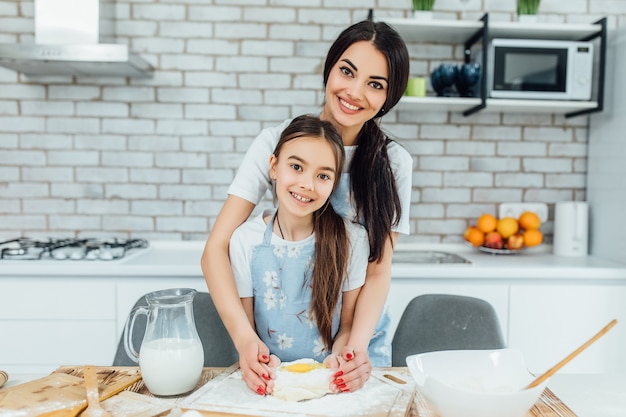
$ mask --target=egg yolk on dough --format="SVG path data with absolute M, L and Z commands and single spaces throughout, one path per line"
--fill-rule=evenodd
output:
M 283 368 L 283 369 L 289 372 L 300 373 L 304 373 L 312 371 L 316 369 L 319 369 L 324 367 L 325 366 L 321 363 L 297 363 L 284 367 Z

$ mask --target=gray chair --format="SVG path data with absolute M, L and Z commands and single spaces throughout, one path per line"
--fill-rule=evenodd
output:
M 506 347 L 497 315 L 492 305 L 485 300 L 464 296 L 445 294 L 428 294 L 418 296 L 411 300 L 402 315 L 392 341 L 392 366 L 406 366 L 406 356 L 433 351 L 449 350 L 484 349 L 497 349 Z
M 204 367 L 228 367 L 238 361 L 238 353 L 216 309 L 209 292 L 198 292 L 195 296 L 193 302 L 194 319 L 198 333 L 204 349 Z M 113 366 L 136 366 L 137 364 L 128 357 L 124 348 L 124 335 L 122 333 L 113 362 Z M 133 337 L 133 345 L 139 350 L 146 326 L 146 320 L 145 315 L 139 315 L 135 321 Z M 135 304 L 133 308 L 141 305 L 148 306 L 144 295 Z

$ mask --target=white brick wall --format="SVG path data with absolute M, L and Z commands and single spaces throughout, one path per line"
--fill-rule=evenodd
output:
M 366 17 L 368 8 L 375 8 L 375 18 L 408 17 L 410 0 L 117 0 L 117 42 L 128 44 L 156 67 L 153 79 L 132 79 L 109 77 L 27 77 L 0 67 L 0 239 L 18 236 L 108 235 L 154 239 L 205 239 L 226 195 L 226 191 L 252 138 L 263 128 L 305 112 L 316 112 L 323 100 L 321 73 L 324 56 L 332 40 L 349 24 Z M 567 118 L 552 114 L 478 113 L 466 118 L 459 113 L 395 111 L 385 117 L 382 124 L 414 157 L 410 240 L 429 242 L 457 242 L 465 226 L 482 212 L 496 212 L 499 203 L 506 201 L 537 201 L 549 203 L 585 198 L 588 117 Z M 610 27 L 626 23 L 626 0 L 541 0 L 540 19 L 547 22 L 589 22 L 607 15 Z M 492 20 L 510 21 L 515 18 L 515 0 L 436 0 L 435 18 L 477 19 L 487 10 Z M 0 0 L 0 42 L 32 43 L 34 39 L 33 0 Z M 457 45 L 409 44 L 412 75 L 426 75 L 441 62 L 459 61 L 463 50 Z M 551 220 L 544 227 L 550 239 Z

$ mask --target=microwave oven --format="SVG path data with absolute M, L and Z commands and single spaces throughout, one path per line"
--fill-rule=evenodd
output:
M 496 38 L 492 40 L 490 45 L 487 77 L 489 96 L 495 98 L 522 99 L 576 100 L 590 100 L 592 88 L 593 56 L 593 43 L 584 41 L 505 39 Z

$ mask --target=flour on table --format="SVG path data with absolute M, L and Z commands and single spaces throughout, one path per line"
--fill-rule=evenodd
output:
M 225 378 L 210 381 L 191 396 L 181 406 L 188 409 L 263 417 L 327 417 L 388 416 L 405 415 L 410 404 L 396 401 L 402 396 L 404 389 L 412 391 L 415 385 L 403 374 L 402 379 L 407 380 L 407 384 L 399 385 L 383 377 L 381 372 L 374 370 L 371 377 L 362 389 L 347 393 L 330 394 L 319 398 L 299 402 L 282 400 L 271 395 L 263 396 L 259 395 L 248 388 L 241 376 L 241 372 L 237 370 Z M 399 406 L 401 412 L 397 412 Z

